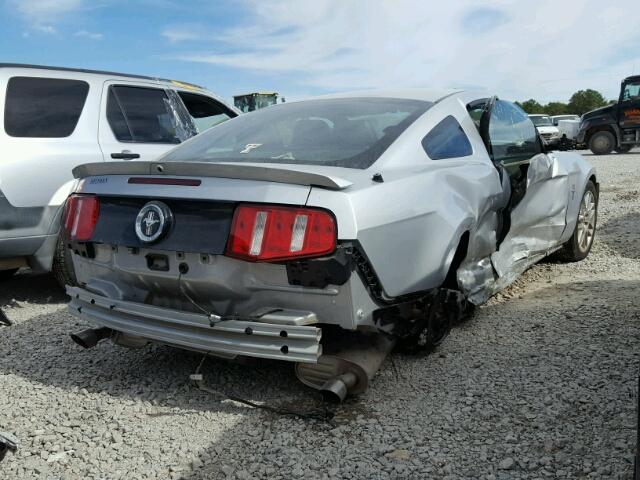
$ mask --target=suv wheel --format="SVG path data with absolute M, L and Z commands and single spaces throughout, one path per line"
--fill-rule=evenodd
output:
M 58 241 L 52 267 L 52 272 L 57 281 L 63 288 L 67 285 L 74 286 L 78 286 L 70 250 L 62 239 L 62 235 L 60 235 Z
M 8 270 L 4 270 L 0 271 L 0 281 L 8 280 L 10 278 L 19 270 L 17 269 L 12 269 Z
M 589 149 L 596 155 L 603 155 L 610 154 L 613 150 L 616 145 L 615 137 L 611 132 L 607 131 L 598 131 L 592 135 L 589 141 Z

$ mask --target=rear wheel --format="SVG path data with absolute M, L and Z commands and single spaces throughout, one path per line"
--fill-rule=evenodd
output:
M 70 250 L 65 243 L 61 235 L 58 239 L 58 241 L 52 267 L 52 272 L 57 281 L 63 288 L 67 285 L 73 286 L 77 286 L 77 281 Z
M 17 269 L 12 269 L 8 270 L 4 270 L 0 271 L 0 281 L 8 280 L 10 278 L 19 270 Z
M 607 131 L 598 131 L 592 135 L 589 141 L 589 148 L 594 154 L 599 155 L 604 155 L 609 154 L 612 152 L 616 145 L 615 137 L 611 132 Z
M 398 339 L 398 346 L 400 350 L 409 353 L 423 352 L 428 354 L 435 350 L 446 338 L 454 325 L 460 322 L 469 311 L 468 304 L 460 292 L 447 289 L 440 289 L 436 297 L 431 300 L 422 314 L 410 319 L 406 319 L 405 329 Z
M 582 260 L 587 257 L 591 249 L 593 243 L 597 221 L 597 212 L 598 200 L 597 191 L 593 182 L 589 181 L 585 189 L 580 205 L 577 222 L 572 237 L 564 245 L 562 249 L 559 253 L 560 258 L 564 260 L 573 262 Z

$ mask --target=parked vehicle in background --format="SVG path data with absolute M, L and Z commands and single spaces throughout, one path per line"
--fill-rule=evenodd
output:
M 556 147 L 560 144 L 561 136 L 559 129 L 554 125 L 550 116 L 541 114 L 530 114 L 529 117 L 537 129 L 545 145 L 550 148 Z
M 577 141 L 577 137 L 579 129 L 580 119 L 579 115 L 566 114 L 564 115 L 556 115 L 551 117 L 553 125 L 557 127 L 560 133 L 561 137 L 559 145 L 559 148 L 564 150 L 568 149 L 575 148 Z
M 193 84 L 141 76 L 75 69 L 14 64 L 0 64 L 0 159 L 0 278 L 9 278 L 19 267 L 29 266 L 35 270 L 47 271 L 52 268 L 62 283 L 73 283 L 72 274 L 67 268 L 68 255 L 58 239 L 61 208 L 72 187 L 72 168 L 89 161 L 134 160 L 151 161 L 181 142 L 210 127 L 237 115 L 237 111 L 211 92 Z
M 594 154 L 599 155 L 609 154 L 613 151 L 620 153 L 625 153 L 629 151 L 635 146 L 640 146 L 640 75 L 625 78 L 621 84 L 620 95 L 617 103 L 610 105 L 585 113 L 581 118 L 577 140 L 578 144 L 585 144 Z
M 252 92 L 254 93 L 243 94 L 234 96 L 234 104 L 237 109 L 244 113 L 246 113 L 270 106 L 277 104 L 278 96 L 278 92 Z M 281 101 L 284 102 L 284 97 Z
M 564 114 L 562 115 L 555 115 L 550 117 L 552 120 L 554 126 L 558 126 L 558 122 L 561 120 L 573 120 L 577 121 L 581 120 L 579 115 L 569 114 Z
M 347 393 L 361 393 L 396 340 L 407 350 L 431 350 L 439 344 L 470 304 L 481 304 L 536 262 L 557 250 L 565 260 L 578 261 L 588 256 L 596 229 L 598 186 L 594 170 L 577 152 L 545 152 L 535 126 L 520 107 L 510 102 L 468 92 L 429 90 L 392 91 L 343 94 L 274 106 L 229 121 L 185 143 L 154 162 L 96 163 L 78 166 L 73 173 L 80 180 L 68 202 L 64 224 L 80 286 L 68 288 L 71 313 L 97 326 L 73 335 L 75 342 L 89 348 L 105 337 L 126 346 L 144 346 L 149 340 L 229 358 L 247 356 L 296 362 L 298 378 L 332 398 L 342 400 Z

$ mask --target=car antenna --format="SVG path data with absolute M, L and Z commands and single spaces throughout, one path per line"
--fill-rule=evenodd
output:
M 379 183 L 383 183 L 384 181 L 383 177 L 381 173 L 375 173 L 372 178 L 373 181 Z

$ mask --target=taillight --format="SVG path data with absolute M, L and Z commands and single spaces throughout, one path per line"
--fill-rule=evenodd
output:
M 237 206 L 234 215 L 227 251 L 227 255 L 251 261 L 274 261 L 306 257 L 320 256 L 332 253 L 336 247 L 336 226 L 334 218 L 331 214 L 323 210 L 307 208 L 298 208 L 249 204 Z
M 92 237 L 98 221 L 100 207 L 99 200 L 96 196 L 88 195 L 72 195 L 67 200 L 64 211 L 63 225 L 66 234 L 69 240 L 82 242 L 89 241 Z

